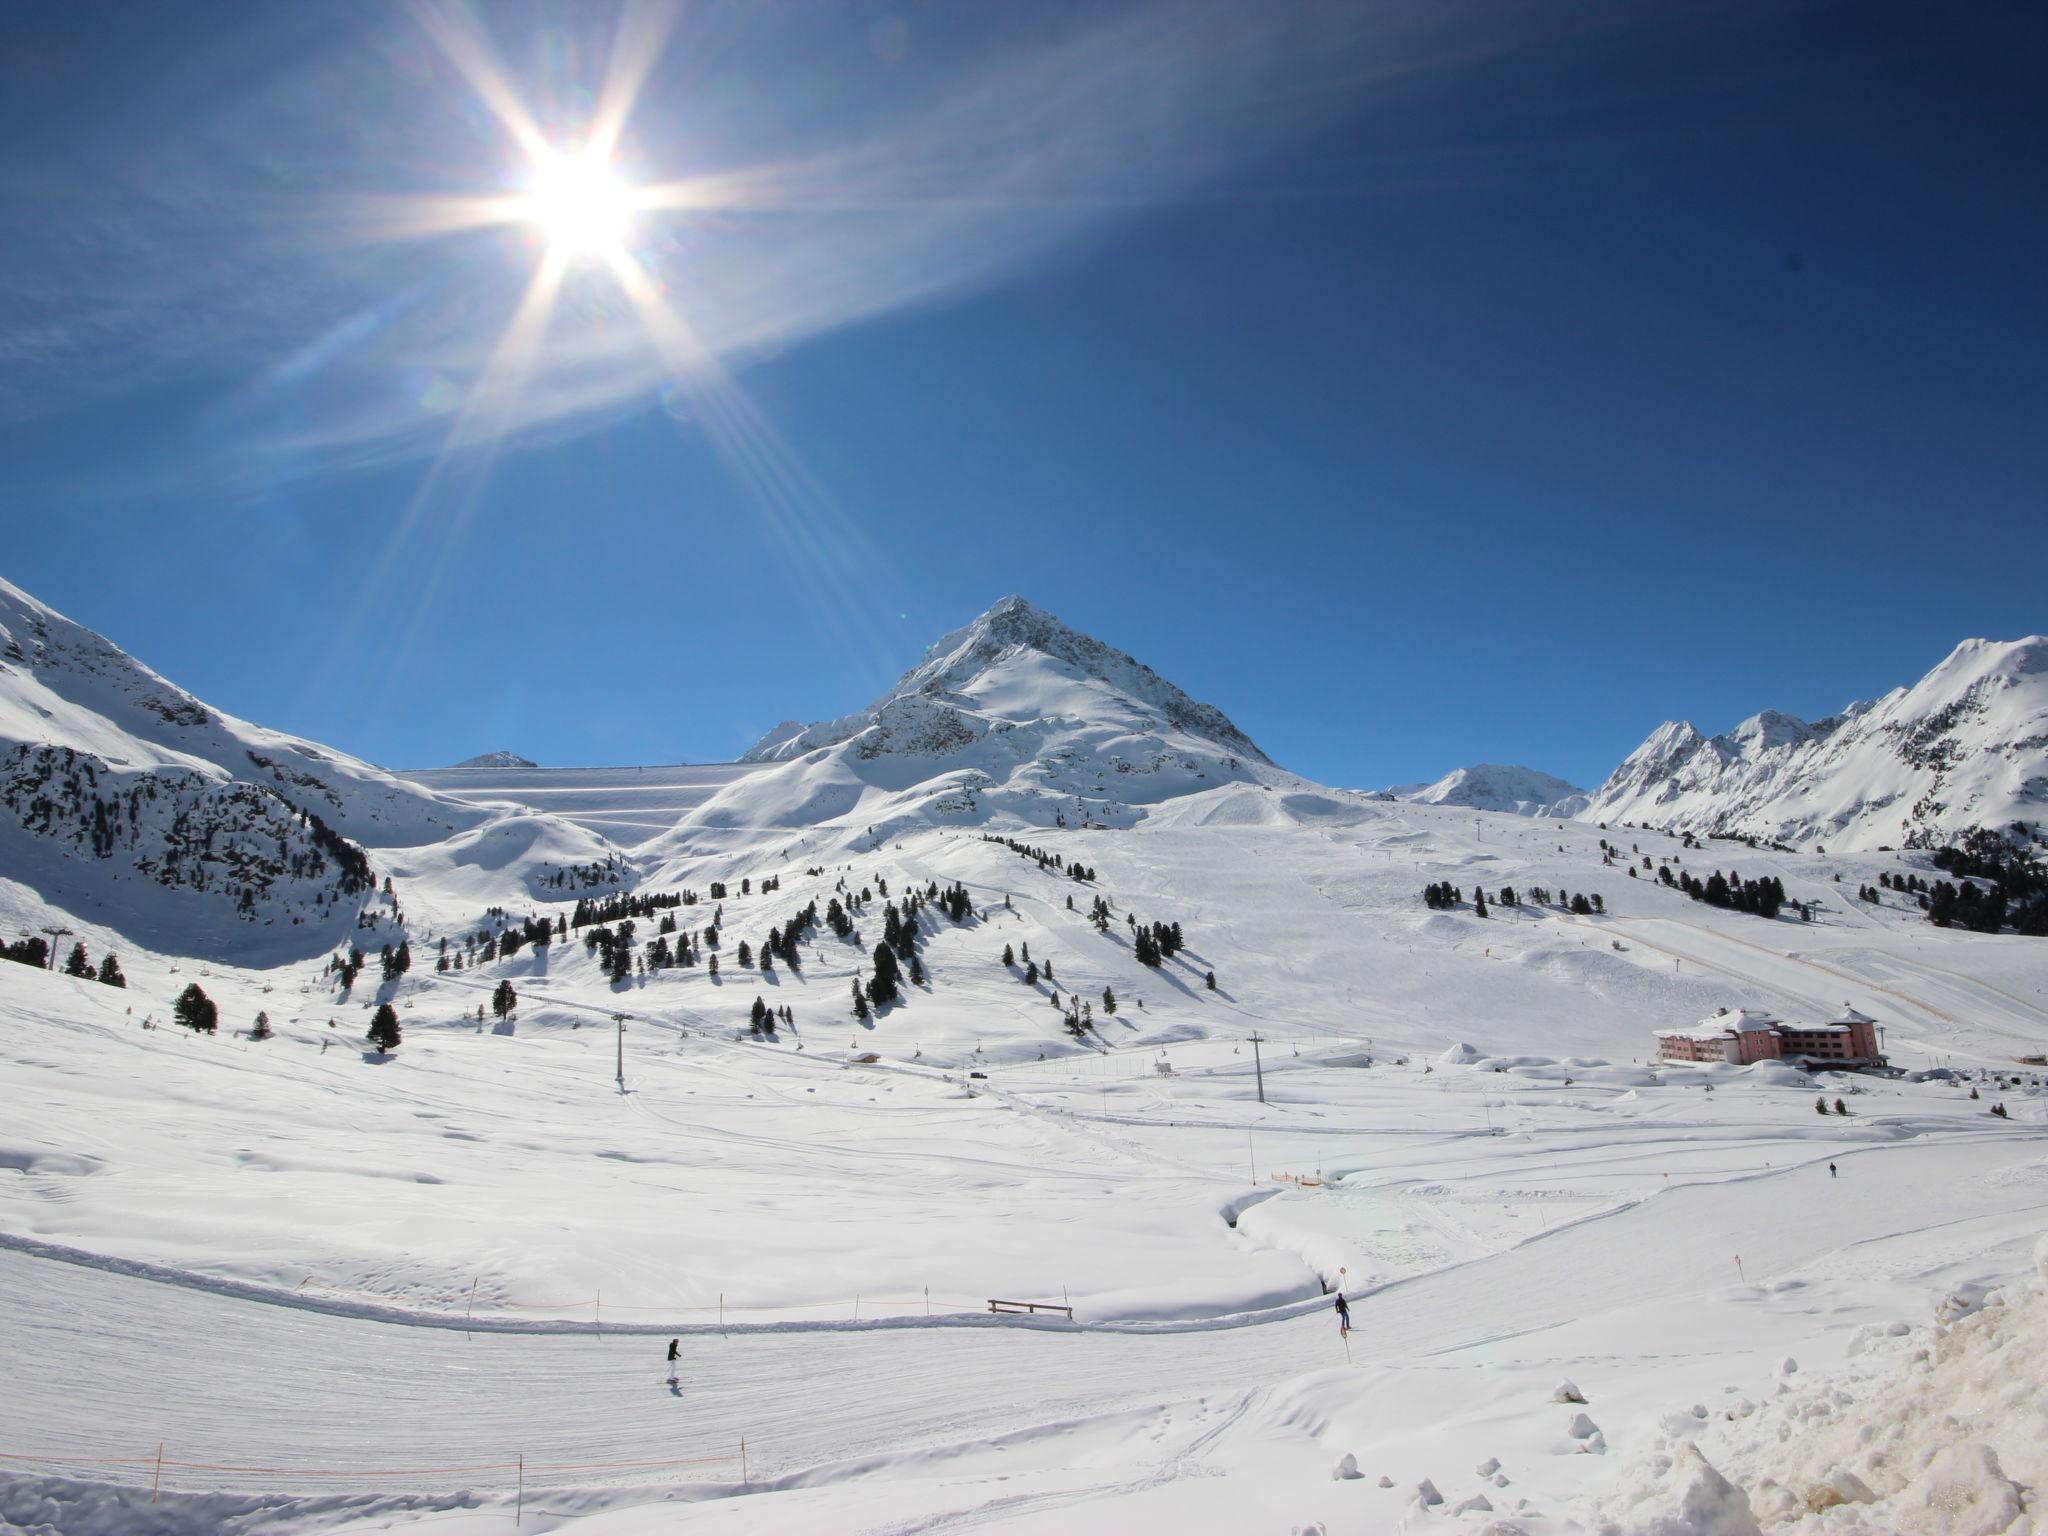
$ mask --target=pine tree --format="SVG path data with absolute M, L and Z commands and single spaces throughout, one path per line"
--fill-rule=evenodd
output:
M 871 1011 L 867 1000 L 856 981 L 853 996 L 853 1015 L 857 1021 L 865 1022 L 871 1017 Z
M 1012 946 L 1006 944 L 1002 957 L 1002 964 L 1006 967 L 1015 967 L 1016 959 Z
M 367 1035 L 368 1040 L 381 1053 L 387 1053 L 395 1049 L 401 1042 L 400 1024 L 396 1011 L 389 1003 L 383 1003 L 376 1009 Z
M 913 950 L 908 960 L 908 975 L 912 984 L 921 985 L 925 983 L 926 977 L 919 957 Z
M 190 983 L 181 993 L 174 1006 L 174 1021 L 194 1031 L 212 1034 L 217 1030 L 218 1009 L 197 983 Z
M 754 999 L 750 1012 L 750 1021 L 752 1030 L 758 1034 L 762 1027 L 767 1015 L 767 1009 L 761 997 L 757 995 Z
M 75 943 L 64 965 L 64 974 L 75 978 L 92 979 L 95 973 L 91 965 L 83 941 Z
M 1039 980 L 1039 971 L 1035 962 L 1028 962 L 1024 978 L 1026 984 L 1035 986 Z
M 115 953 L 109 952 L 103 958 L 98 970 L 97 978 L 100 983 L 119 988 L 125 988 L 127 984 L 125 976 L 121 971 Z
M 517 995 L 512 983 L 508 980 L 501 980 L 492 993 L 491 1005 L 495 1016 L 502 1019 L 510 1015 L 517 1006 Z
M 1216 990 L 1216 981 L 1214 972 L 1210 969 L 1205 976 L 1206 986 L 1208 990 Z
M 1103 1009 L 1106 1015 L 1114 1015 L 1117 1010 L 1117 1001 L 1112 988 L 1106 986 L 1102 996 Z
M 899 967 L 897 957 L 893 949 L 886 942 L 876 945 L 871 956 L 873 974 L 868 984 L 869 1002 L 878 1009 L 897 999 L 900 995 L 898 983 Z
M 251 1040 L 261 1041 L 273 1038 L 274 1032 L 268 1018 L 267 1012 L 259 1011 L 255 1018 L 250 1033 Z

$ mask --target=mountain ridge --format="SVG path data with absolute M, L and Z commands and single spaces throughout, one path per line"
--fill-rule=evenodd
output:
M 1708 737 L 1689 721 L 1667 721 L 1654 729 L 1593 794 L 1580 819 L 1861 848 L 1932 846 L 1975 828 L 2023 829 L 2029 837 L 2041 838 L 2048 809 L 2048 635 L 2008 641 L 1966 639 L 1918 681 L 1811 723 L 1777 709 L 1759 711 L 1721 735 Z

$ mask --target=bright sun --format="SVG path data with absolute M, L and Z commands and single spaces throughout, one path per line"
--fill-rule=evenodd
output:
M 603 257 L 622 253 L 630 231 L 635 204 L 632 191 L 620 180 L 606 159 L 585 153 L 573 155 L 551 150 L 539 160 L 521 202 L 521 217 L 544 232 L 554 253 L 565 257 Z

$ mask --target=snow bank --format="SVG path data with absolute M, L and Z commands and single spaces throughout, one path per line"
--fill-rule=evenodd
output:
M 1981 1307 L 1953 1322 L 1907 1332 L 1898 1368 L 1871 1377 L 1807 1381 L 1807 1374 L 1780 1370 L 1782 1393 L 1752 1415 L 1733 1422 L 1721 1474 L 1695 1445 L 1682 1440 L 1638 1469 L 1602 1508 L 1592 1527 L 1602 1536 L 1756 1536 L 1761 1520 L 1775 1536 L 2038 1536 L 2025 1491 L 2048 1483 L 2048 1288 L 2030 1288 L 2024 1294 L 1990 1291 Z M 2033 1253 L 2036 1273 L 2048 1287 L 2048 1236 Z M 1899 1337 L 1888 1329 L 1876 1343 Z

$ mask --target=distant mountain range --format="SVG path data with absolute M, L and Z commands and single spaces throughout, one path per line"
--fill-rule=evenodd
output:
M 1385 792 L 1392 798 L 1425 804 L 1446 805 L 1531 816 L 1571 818 L 1579 814 L 1587 805 L 1587 792 L 1559 778 L 1524 766 L 1482 764 L 1457 769 L 1430 784 L 1397 786 Z
M 1197 826 L 1324 814 L 1340 795 L 1279 768 L 1232 720 L 1133 659 L 1013 596 L 948 636 L 867 709 L 823 723 L 778 725 L 732 766 L 645 773 L 533 770 L 548 781 L 465 779 L 466 770 L 532 770 L 531 761 L 503 750 L 402 778 L 338 751 L 227 717 L 11 585 L 0 583 L 0 870 L 52 904 L 176 953 L 286 957 L 332 946 L 391 872 L 486 906 L 673 877 L 712 850 L 792 830 L 850 847 L 925 827 L 1133 826 L 1181 802 Z M 1529 767 L 1480 764 L 1373 798 L 1857 848 L 1938 844 L 1979 826 L 2039 836 L 2048 795 L 2048 638 L 1967 642 L 1917 684 L 1814 724 L 1769 712 L 1711 739 L 1684 722 L 1662 725 L 1592 794 Z
M 2048 808 L 2048 636 L 2009 641 L 1967 640 L 1917 683 L 1811 724 L 1775 710 L 1753 715 L 1728 733 L 1707 738 L 1689 722 L 1667 722 L 1652 733 L 1592 795 L 1582 819 L 1863 849 L 1939 845 L 1972 828 L 2018 829 L 2039 838 Z

